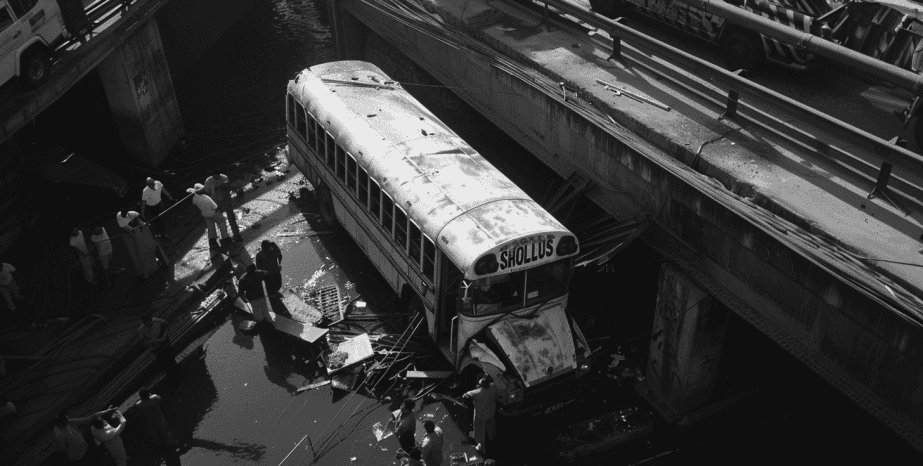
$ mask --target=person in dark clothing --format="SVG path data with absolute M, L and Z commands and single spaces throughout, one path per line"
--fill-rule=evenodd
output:
M 168 322 L 158 318 L 153 318 L 149 312 L 142 315 L 142 324 L 138 330 L 143 345 L 153 353 L 158 364 L 163 371 L 170 377 L 175 377 L 179 375 L 179 367 L 175 359 L 175 351 L 172 346 L 167 332 Z
M 251 264 L 247 266 L 247 271 L 238 281 L 238 292 L 241 298 L 249 305 L 255 321 L 262 322 L 268 318 L 269 306 L 266 290 L 264 283 L 267 275 L 267 271 L 258 270 L 256 264 Z
M 404 452 L 408 453 L 417 448 L 415 440 L 416 419 L 413 413 L 415 406 L 414 400 L 408 398 L 404 400 L 397 420 L 398 424 L 395 433 L 398 438 L 399 443 Z
M 276 295 L 281 289 L 282 285 L 281 266 L 282 254 L 279 246 L 275 243 L 264 239 L 261 244 L 261 249 L 256 255 L 256 266 L 258 270 L 264 270 L 267 274 L 265 280 L 267 291 L 270 295 Z
M 166 420 L 160 407 L 162 399 L 159 395 L 153 394 L 146 387 L 139 390 L 139 399 L 135 405 L 135 411 L 139 414 L 143 424 L 149 436 L 148 439 L 154 446 L 171 448 L 175 446 L 175 441 L 169 428 Z

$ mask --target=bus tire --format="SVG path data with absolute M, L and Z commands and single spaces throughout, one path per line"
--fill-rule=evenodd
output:
M 23 55 L 21 63 L 21 73 L 20 77 L 23 85 L 29 89 L 33 89 L 37 88 L 48 79 L 50 74 L 51 62 L 50 57 L 47 52 L 39 48 L 33 48 Z
M 756 33 L 737 28 L 733 28 L 724 31 L 719 43 L 720 54 L 723 60 L 730 70 L 735 71 L 741 69 L 752 71 L 758 68 L 764 58 L 764 50 L 760 36 Z
M 317 195 L 316 199 L 318 207 L 319 214 L 324 225 L 331 227 L 337 226 L 338 222 L 336 218 L 335 211 L 331 195 L 328 188 L 321 186 L 317 191 Z

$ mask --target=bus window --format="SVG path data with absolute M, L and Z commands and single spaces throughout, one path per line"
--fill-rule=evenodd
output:
M 381 196 L 381 192 L 380 188 L 378 184 L 374 179 L 370 179 L 369 188 L 370 193 L 369 211 L 373 219 L 378 222 L 380 218 Z
M 423 240 L 423 273 L 431 282 L 435 282 L 434 275 L 435 249 L 434 242 L 424 235 Z
M 313 114 L 312 116 L 309 111 L 307 114 L 307 130 L 308 128 L 307 137 L 307 141 L 308 145 L 312 150 L 316 150 L 315 143 L 316 145 L 316 137 L 317 133 L 316 129 L 317 125 L 314 119 Z
M 325 133 L 324 129 L 320 123 L 318 122 L 316 126 L 317 130 L 317 135 L 318 139 L 316 148 L 317 156 L 322 160 L 324 160 L 326 156 L 325 142 L 324 133 Z M 331 169 L 333 168 L 332 161 L 332 157 L 328 157 L 326 160 L 327 164 Z
M 293 95 L 287 93 L 287 119 L 289 124 L 293 126 L 295 125 L 295 100 Z M 7 10 L 5 9 L 0 10 L 0 31 L 1 31 L 13 23 Z
M 408 227 L 409 233 L 409 241 L 408 252 L 410 258 L 418 269 L 420 268 L 421 256 L 421 232 L 418 226 L 411 220 Z
M 499 312 L 507 308 L 523 306 L 523 289 L 527 271 L 519 271 L 506 275 L 490 277 L 472 282 L 470 288 L 474 315 L 484 315 Z
M 347 153 L 347 159 L 346 176 L 347 186 L 350 191 L 352 195 L 356 195 L 356 178 L 357 164 L 355 159 L 352 155 Z
M 333 137 L 329 132 L 325 132 L 325 139 L 324 143 L 323 143 L 326 155 L 326 158 L 331 169 L 334 168 L 334 164 L 333 160 L 335 155 L 336 143 Z
M 346 154 L 344 149 L 338 145 L 334 145 L 336 153 L 336 177 L 345 183 L 346 179 Z
M 382 191 L 381 202 L 381 225 L 384 229 L 386 233 L 390 236 L 393 230 L 392 226 L 393 220 L 393 202 L 390 197 L 386 192 Z
M 13 9 L 17 17 L 21 18 L 24 14 L 32 9 L 36 4 L 38 0 L 11 0 L 9 3 Z
M 358 171 L 358 194 L 359 202 L 364 208 L 368 208 L 368 198 L 369 180 L 368 175 L 365 169 L 359 166 Z
M 407 250 L 407 225 L 408 221 L 407 216 L 400 206 L 395 205 L 394 214 L 395 227 L 394 232 L 394 238 L 397 245 L 406 252 Z
M 566 294 L 569 277 L 569 265 L 567 261 L 559 261 L 528 270 L 525 290 L 526 306 L 535 304 Z
M 299 103 L 296 108 L 296 116 L 297 130 L 303 137 L 306 133 L 306 129 L 305 110 L 303 106 Z

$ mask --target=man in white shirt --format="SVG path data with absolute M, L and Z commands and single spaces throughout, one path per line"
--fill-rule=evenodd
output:
M 139 213 L 135 211 L 130 211 L 126 209 L 121 209 L 116 215 L 117 224 L 123 229 L 130 230 L 138 225 L 138 221 Z
M 86 242 L 82 231 L 75 227 L 72 231 L 70 238 L 70 245 L 77 250 L 83 273 L 85 281 L 92 284 L 96 284 L 93 269 L 93 260 Z
M 215 228 L 217 224 L 221 231 L 221 238 L 228 239 L 227 225 L 224 216 L 213 199 L 204 193 L 204 186 L 198 183 L 192 188 L 187 189 L 187 192 L 194 194 L 192 201 L 200 210 L 205 221 L 210 245 L 217 247 L 218 243 L 217 239 L 218 235 Z
M 230 225 L 231 231 L 236 242 L 241 242 L 242 240 L 231 200 L 230 187 L 228 177 L 216 169 L 212 176 L 208 177 L 205 181 L 204 185 L 205 189 L 205 194 L 212 198 L 222 211 L 227 215 L 227 219 Z
M 20 299 L 21 297 L 18 284 L 14 274 L 16 270 L 13 266 L 7 263 L 2 263 L 0 266 L 0 294 L 2 294 L 5 300 L 7 307 L 10 311 L 17 310 L 13 299 Z
M 166 208 L 165 204 L 162 200 L 162 196 L 166 196 L 172 203 L 174 200 L 173 196 L 166 190 L 161 182 L 149 177 L 145 180 L 147 185 L 142 192 L 141 215 L 150 223 L 152 220 L 157 224 L 160 231 L 160 236 L 169 239 L 167 232 L 166 227 L 161 215 Z

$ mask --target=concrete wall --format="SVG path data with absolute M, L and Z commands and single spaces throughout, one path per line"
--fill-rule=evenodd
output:
M 152 20 L 137 30 L 130 39 L 107 57 L 98 67 L 113 115 L 126 151 L 134 158 L 147 165 L 156 166 L 167 156 L 172 147 L 184 133 L 183 124 L 170 73 L 160 38 L 157 22 Z
M 901 311 L 874 299 L 846 283 L 843 276 L 822 263 L 822 254 L 836 255 L 837 251 L 825 250 L 812 237 L 729 190 L 715 180 L 694 171 L 673 156 L 629 133 L 613 135 L 588 122 L 561 102 L 559 96 L 549 96 L 527 83 L 487 64 L 482 58 L 434 39 L 409 26 L 385 17 L 358 0 L 342 0 L 331 5 L 341 16 L 348 13 L 381 36 L 492 121 L 564 178 L 576 170 L 599 186 L 588 195 L 617 218 L 628 218 L 644 210 L 655 222 L 642 239 L 670 258 L 674 265 L 710 293 L 914 445 L 923 451 L 923 341 L 919 324 L 901 317 Z
M 727 309 L 698 286 L 684 273 L 671 264 L 667 263 L 662 266 L 659 279 L 658 294 L 645 378 L 646 386 L 658 402 L 654 404 L 665 418 L 671 422 L 710 399 L 715 383 L 728 321 Z

